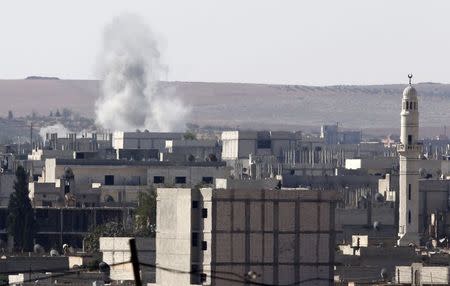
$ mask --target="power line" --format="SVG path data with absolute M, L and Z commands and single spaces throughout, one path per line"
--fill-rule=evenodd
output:
M 333 282 L 333 279 L 323 278 L 315 277 L 317 278 L 310 278 L 302 280 L 287 284 L 274 284 L 252 281 L 251 277 L 247 277 L 244 275 L 240 275 L 233 272 L 221 271 L 211 271 L 211 274 L 208 276 L 212 279 L 225 281 L 230 282 L 262 286 L 288 286 L 301 285 L 301 284 L 313 281 L 324 281 Z M 40 280 L 58 278 L 90 271 L 86 268 L 69 270 L 65 269 L 46 269 L 33 269 L 33 273 L 41 272 L 58 271 L 64 271 L 63 273 L 59 273 L 51 275 L 47 275 L 42 277 L 31 278 L 23 281 L 22 283 L 35 282 L 33 281 Z M 139 263 L 139 265 L 152 268 L 174 273 L 185 274 L 189 275 L 198 274 L 202 273 L 198 271 L 188 271 L 165 267 L 159 266 L 155 264 Z M 29 268 L 28 270 L 9 272 L 1 272 L 3 275 L 15 273 L 30 273 Z M 124 262 L 108 265 L 111 267 L 131 263 L 131 261 Z M 234 278 L 226 277 L 221 275 L 230 275 L 236 277 Z M 77 277 L 76 279 L 88 280 L 90 278 L 83 278 Z M 8 283 L 3 283 L 2 285 L 11 285 Z

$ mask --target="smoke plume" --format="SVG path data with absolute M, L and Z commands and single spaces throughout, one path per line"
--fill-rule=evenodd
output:
M 99 70 L 102 77 L 101 96 L 96 102 L 96 121 L 102 128 L 114 131 L 131 131 L 137 129 L 147 129 L 151 131 L 167 131 L 184 130 L 186 122 L 185 121 L 190 109 L 178 98 L 174 96 L 174 92 L 158 89 L 158 83 L 167 68 L 161 63 L 161 56 L 155 36 L 137 15 L 125 14 L 115 18 L 105 29 L 103 36 L 103 47 L 99 59 Z
M 60 123 L 56 123 L 56 124 L 48 126 L 42 127 L 40 129 L 39 134 L 43 140 L 44 138 L 45 140 L 47 132 L 48 133 L 56 133 L 61 137 L 63 137 L 72 132 Z

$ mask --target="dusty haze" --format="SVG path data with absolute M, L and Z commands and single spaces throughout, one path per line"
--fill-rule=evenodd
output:
M 158 88 L 174 90 L 175 95 L 192 106 L 190 122 L 205 125 L 250 128 L 271 128 L 289 130 L 294 130 L 302 126 L 317 126 L 321 124 L 339 122 L 346 128 L 359 128 L 398 129 L 400 122 L 400 106 L 402 91 L 406 84 L 370 86 L 335 86 L 323 87 L 225 83 L 207 83 L 161 82 Z M 99 95 L 99 81 L 51 80 L 0 80 L 0 97 L 3 101 L 0 105 L 0 114 L 7 117 L 7 112 L 10 108 L 17 114 L 26 114 L 34 110 L 42 114 L 48 114 L 49 110 L 67 107 L 93 119 L 95 112 L 94 103 Z M 450 104 L 450 85 L 429 83 L 415 85 L 419 93 L 421 126 L 441 128 L 445 125 L 450 125 L 450 115 L 448 111 Z

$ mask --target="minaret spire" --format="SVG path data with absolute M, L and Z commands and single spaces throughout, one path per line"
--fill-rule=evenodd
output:
M 399 230 L 398 234 L 399 236 L 398 245 L 405 246 L 411 244 L 420 245 L 419 222 L 419 176 L 418 167 L 420 155 L 422 151 L 422 144 L 418 141 L 419 135 L 419 106 L 417 92 L 411 83 L 412 74 L 408 74 L 409 84 L 403 91 L 401 117 L 401 128 L 400 143 L 397 147 L 399 158 L 400 167 L 399 172 Z

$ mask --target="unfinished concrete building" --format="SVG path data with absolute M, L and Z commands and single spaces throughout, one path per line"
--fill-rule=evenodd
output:
M 257 283 L 277 284 L 302 283 L 302 285 L 333 285 L 333 277 L 335 234 L 334 210 L 336 193 L 332 191 L 308 191 L 295 189 L 285 190 L 223 190 L 207 188 L 200 189 L 158 188 L 157 208 L 156 262 L 158 266 L 182 271 L 176 272 L 157 269 L 156 278 L 156 285 L 240 285 L 248 279 Z M 234 283 L 227 279 L 239 279 Z

